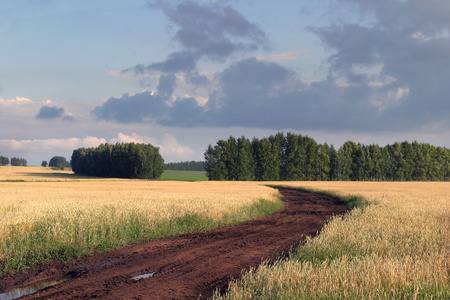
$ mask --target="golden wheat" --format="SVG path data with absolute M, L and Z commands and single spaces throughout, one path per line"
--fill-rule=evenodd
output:
M 279 206 L 278 192 L 268 187 L 247 182 L 182 182 L 112 179 L 97 179 L 63 180 L 71 174 L 67 172 L 45 170 L 40 178 L 39 173 L 42 168 L 18 168 L 21 174 L 9 175 L 10 180 L 27 180 L 23 182 L 0 182 L 0 268 L 3 261 L 7 263 L 20 258 L 24 260 L 24 265 L 15 268 L 23 268 L 27 265 L 47 260 L 69 256 L 76 256 L 98 250 L 102 251 L 114 247 L 141 240 L 195 230 L 229 224 L 254 218 L 256 210 L 250 208 L 262 198 Z M 38 247 L 53 248 L 45 250 L 47 254 L 38 254 Z M 12 271 L 5 267 L 0 273 Z M 75 247 L 85 248 L 83 252 Z M 0 173 L 5 172 L 2 166 Z M 114 244 L 108 245 L 111 240 Z
M 364 209 L 356 209 L 343 218 L 336 218 L 324 227 L 320 235 L 313 239 L 309 239 L 288 261 L 280 261 L 271 266 L 263 265 L 257 271 L 253 270 L 243 277 L 243 281 L 232 283 L 229 293 L 223 298 L 232 299 L 335 299 L 341 298 L 366 299 L 432 299 L 443 299 L 449 297 L 450 293 L 449 279 L 450 183 L 437 183 L 401 182 L 397 183 L 351 182 L 290 182 L 285 185 L 330 191 L 342 196 L 351 195 L 360 195 L 369 201 L 369 206 Z

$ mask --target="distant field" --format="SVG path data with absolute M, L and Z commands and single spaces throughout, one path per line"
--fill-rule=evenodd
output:
M 208 180 L 207 176 L 205 171 L 180 171 L 168 170 L 164 170 L 164 171 L 161 177 L 161 180 L 185 181 L 203 181 Z
M 29 181 L 58 181 L 91 180 L 96 178 L 87 176 L 83 176 L 75 175 L 71 170 L 67 168 L 64 170 L 55 170 L 50 167 L 33 167 L 11 166 L 0 166 L 0 182 Z
M 112 178 L 97 178 L 86 176 L 75 175 L 70 169 L 61 170 L 57 170 L 47 167 L 31 167 L 9 166 L 0 166 L 0 182 L 27 181 L 76 181 L 88 179 L 89 180 L 97 179 L 102 180 L 119 180 Z M 164 170 L 164 171 L 160 179 L 170 181 L 204 181 L 208 180 L 205 171 L 182 171 Z

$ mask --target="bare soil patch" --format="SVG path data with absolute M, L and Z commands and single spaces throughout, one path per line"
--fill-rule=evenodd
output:
M 229 281 L 238 278 L 243 270 L 258 266 L 262 261 L 275 259 L 283 255 L 303 241 L 308 236 L 315 236 L 326 221 L 336 214 L 343 214 L 349 210 L 337 199 L 324 195 L 307 193 L 290 189 L 280 188 L 285 208 L 275 213 L 241 224 L 207 232 L 184 235 L 162 240 L 137 244 L 67 262 L 58 261 L 36 267 L 25 274 L 12 275 L 0 278 L 0 294 L 22 287 L 30 286 L 37 283 L 68 279 L 68 280 L 22 298 L 27 299 L 89 299 L 93 298 L 114 299 L 203 299 L 210 297 L 216 289 L 225 291 Z M 152 273 L 153 276 L 136 280 L 133 277 Z

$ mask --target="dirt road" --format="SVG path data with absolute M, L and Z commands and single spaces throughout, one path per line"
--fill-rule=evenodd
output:
M 349 210 L 336 199 L 322 195 L 306 193 L 288 189 L 280 189 L 286 207 L 272 215 L 263 217 L 241 224 L 203 233 L 188 234 L 168 239 L 138 244 L 64 263 L 56 262 L 35 268 L 26 274 L 22 274 L 0 278 L 0 291 L 6 299 L 6 293 L 19 287 L 31 286 L 40 282 L 49 282 L 63 279 L 68 280 L 24 297 L 24 299 L 89 299 L 93 298 L 114 299 L 193 299 L 210 297 L 216 289 L 225 290 L 229 281 L 240 276 L 241 270 L 256 267 L 264 260 L 276 258 L 300 243 L 307 236 L 313 236 L 318 232 L 326 221 L 336 214 L 343 214 Z M 143 274 L 146 278 L 132 278 Z

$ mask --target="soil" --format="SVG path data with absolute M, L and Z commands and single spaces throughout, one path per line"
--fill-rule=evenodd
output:
M 215 290 L 225 291 L 230 280 L 238 279 L 243 271 L 256 267 L 264 261 L 271 261 L 284 255 L 302 242 L 308 236 L 314 236 L 320 231 L 326 221 L 334 215 L 343 214 L 349 210 L 336 199 L 324 195 L 307 193 L 289 189 L 279 188 L 285 208 L 271 215 L 262 217 L 248 222 L 207 232 L 183 235 L 167 239 L 136 244 L 107 252 L 64 262 L 58 261 L 36 267 L 25 274 L 10 275 L 0 279 L 0 293 L 5 293 L 14 289 L 32 285 L 36 283 L 60 280 L 64 278 L 68 280 L 24 297 L 24 299 L 89 299 L 93 298 L 114 299 L 203 299 L 211 297 Z M 133 277 L 154 272 L 153 276 L 136 280 Z

